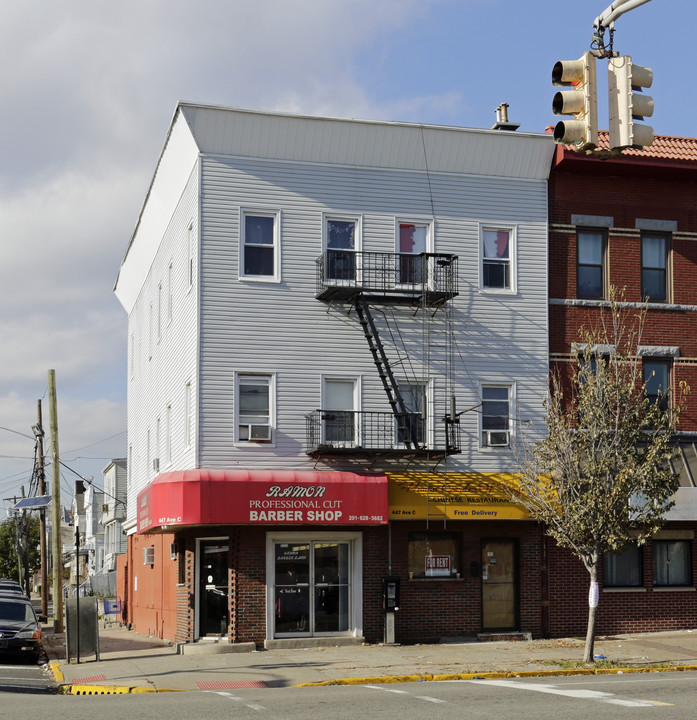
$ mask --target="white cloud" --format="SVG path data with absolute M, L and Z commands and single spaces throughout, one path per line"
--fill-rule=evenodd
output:
M 0 215 L 3 219 L 3 261 L 0 267 L 0 426 L 29 432 L 36 419 L 36 399 L 45 395 L 48 369 L 56 369 L 62 448 L 83 447 L 125 431 L 125 396 L 126 316 L 113 295 L 113 286 L 177 102 L 183 100 L 244 107 L 366 118 L 412 119 L 421 111 L 455 108 L 459 97 L 445 93 L 382 102 L 361 85 L 359 68 L 363 54 L 396 32 L 426 16 L 441 0 L 233 0 L 129 0 L 108 4 L 88 0 L 38 1 L 5 6 L 0 31 L 0 95 L 4 99 L 3 132 L 0 136 Z M 0 430 L 0 491 L 31 473 L 33 442 Z M 108 456 L 123 455 L 124 436 L 95 447 L 95 461 L 75 460 L 89 474 L 98 476 Z

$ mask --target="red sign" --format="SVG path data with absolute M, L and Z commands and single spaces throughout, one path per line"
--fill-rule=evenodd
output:
M 383 475 L 361 475 L 343 472 L 235 470 L 191 470 L 161 474 L 138 494 L 138 532 L 173 526 L 215 524 L 360 525 L 388 524 L 387 478 Z

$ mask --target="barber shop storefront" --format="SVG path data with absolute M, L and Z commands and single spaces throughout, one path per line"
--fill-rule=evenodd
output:
M 139 602 L 145 576 L 161 576 L 164 623 L 158 635 L 187 643 L 213 637 L 268 646 L 288 638 L 364 638 L 364 543 L 374 544 L 388 524 L 387 479 L 384 475 L 304 471 L 213 471 L 197 470 L 161 474 L 138 495 L 138 534 L 132 537 L 131 567 L 137 568 L 140 578 L 132 572 L 131 621 L 137 629 L 153 622 L 148 604 Z M 138 568 L 138 545 L 157 545 L 157 538 L 166 538 L 159 561 L 176 579 L 176 587 L 167 588 L 166 571 L 158 573 L 156 558 L 148 568 Z

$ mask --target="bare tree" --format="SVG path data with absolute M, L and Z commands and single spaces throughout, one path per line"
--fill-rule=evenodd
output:
M 677 394 L 664 387 L 657 397 L 647 395 L 639 349 L 646 308 L 633 309 L 613 291 L 610 309 L 601 311 L 596 328 L 582 329 L 577 358 L 566 378 L 553 375 L 546 406 L 546 438 L 535 443 L 521 443 L 519 459 L 519 486 L 513 490 L 516 501 L 527 509 L 531 517 L 543 523 L 547 532 L 560 546 L 568 548 L 581 560 L 589 574 L 590 583 L 587 633 L 583 662 L 593 662 L 596 613 L 598 601 L 598 572 L 603 553 L 619 550 L 629 542 L 642 544 L 661 527 L 665 512 L 672 506 L 678 480 L 667 462 L 674 450 L 674 437 L 685 395 L 690 389 L 681 382 Z

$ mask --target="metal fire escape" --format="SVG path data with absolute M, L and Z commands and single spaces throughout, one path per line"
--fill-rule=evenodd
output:
M 354 305 L 376 366 L 389 403 L 396 420 L 399 432 L 403 437 L 407 447 L 415 449 L 419 448 L 416 422 L 410 422 L 412 416 L 408 411 L 404 400 L 391 368 L 368 304 L 364 295 L 360 294 L 356 296 Z
M 308 415 L 308 454 L 315 456 L 330 454 L 412 455 L 443 456 L 460 452 L 458 419 L 451 405 L 444 412 L 445 440 L 439 449 L 430 444 L 425 430 L 427 413 L 425 401 L 419 413 L 409 407 L 396 379 L 370 306 L 406 306 L 422 314 L 424 326 L 422 334 L 424 368 L 431 367 L 431 321 L 436 312 L 457 295 L 457 257 L 449 254 L 422 253 L 418 255 L 391 253 L 328 251 L 317 260 L 317 285 L 316 298 L 323 301 L 345 303 L 355 311 L 367 342 L 390 407 L 390 413 L 355 412 L 358 442 L 353 445 L 345 443 L 334 445 L 324 437 L 324 423 L 333 418 L 332 411 L 317 410 Z M 343 274 L 336 273 L 339 266 L 348 270 Z

